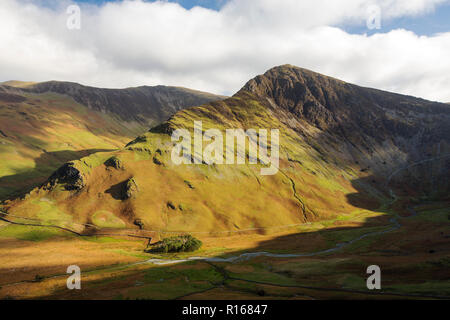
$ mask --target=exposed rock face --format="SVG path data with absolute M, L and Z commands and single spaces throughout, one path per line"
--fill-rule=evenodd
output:
M 74 164 L 70 162 L 65 164 L 61 167 L 54 173 L 52 175 L 49 179 L 47 183 L 46 187 L 52 189 L 58 184 L 64 184 L 64 188 L 67 190 L 81 190 L 85 185 L 84 179 L 80 171 L 73 166 Z
M 161 124 L 154 127 L 149 130 L 149 132 L 156 133 L 172 134 L 173 132 L 176 128 L 173 127 L 170 122 L 165 122 Z
M 153 158 L 153 162 L 157 165 L 164 165 L 164 164 L 158 155 L 155 155 Z
M 108 167 L 112 167 L 116 169 L 121 169 L 123 168 L 123 164 L 121 160 L 114 156 L 110 158 L 103 164 Z
M 272 69 L 248 82 L 235 96 L 240 97 L 257 97 L 261 102 L 266 104 L 282 122 L 309 140 L 312 146 L 324 154 L 325 158 L 332 158 L 337 152 L 342 153 L 339 157 L 346 157 L 360 164 L 362 168 L 370 168 L 375 174 L 383 176 L 402 166 L 405 167 L 430 158 L 430 163 L 410 167 L 407 178 L 403 172 L 394 177 L 400 183 L 413 178 L 418 186 L 423 178 L 428 182 L 430 175 L 426 172 L 432 170 L 440 189 L 448 189 L 450 179 L 440 179 L 450 174 L 448 169 L 450 158 L 441 158 L 450 153 L 450 108 L 448 104 L 433 102 L 417 98 L 354 85 L 304 69 L 288 65 L 284 65 Z
M 129 199 L 136 198 L 137 195 L 139 191 L 138 186 L 134 178 L 130 178 L 126 183 L 125 185 L 124 196 L 125 199 Z
M 409 138 L 418 133 L 422 128 L 432 132 L 427 132 L 428 138 L 432 138 L 436 141 L 440 135 L 449 137 L 450 131 L 447 125 L 450 120 L 450 109 L 446 104 L 428 101 L 421 99 L 374 89 L 366 88 L 351 84 L 304 69 L 287 65 L 274 68 L 248 82 L 240 92 L 248 91 L 265 100 L 271 101 L 275 105 L 300 119 L 304 119 L 313 125 L 323 130 L 327 130 L 335 134 L 352 136 L 354 132 L 366 134 L 378 140 L 384 140 L 394 135 Z

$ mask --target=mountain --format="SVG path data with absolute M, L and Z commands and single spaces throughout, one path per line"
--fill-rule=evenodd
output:
M 265 74 L 249 81 L 240 92 L 250 92 L 269 108 L 275 111 L 283 123 L 301 135 L 311 136 L 306 128 L 320 129 L 320 137 L 315 136 L 315 142 L 328 149 L 327 157 L 333 156 L 354 161 L 364 170 L 371 171 L 376 177 L 383 177 L 396 169 L 429 159 L 444 157 L 450 153 L 449 147 L 450 131 L 450 115 L 448 105 L 416 98 L 353 85 L 303 69 L 287 65 L 270 70 Z M 408 185 L 427 191 L 448 190 L 448 161 L 446 157 L 423 165 L 395 174 L 394 180 L 402 184 L 406 180 Z M 433 179 L 429 179 L 431 167 Z M 438 185 L 423 185 L 437 182 Z
M 216 95 L 184 88 L 159 86 L 122 89 L 104 89 L 89 87 L 74 83 L 53 81 L 41 83 L 10 81 L 0 85 L 0 161 L 2 165 L 0 169 L 0 200 L 9 197 L 23 193 L 31 188 L 43 183 L 53 171 L 67 161 L 74 160 L 101 150 L 111 150 L 123 147 L 129 140 L 147 130 L 149 126 L 153 126 L 166 120 L 174 113 L 184 108 L 202 104 L 224 98 Z
M 127 122 L 134 121 L 145 126 L 150 126 L 163 121 L 176 112 L 186 107 L 201 105 L 208 102 L 224 98 L 224 97 L 180 87 L 154 86 L 155 87 L 146 86 L 124 89 L 104 89 L 84 86 L 76 83 L 49 81 L 51 82 L 38 83 L 23 90 L 33 93 L 41 94 L 51 92 L 69 96 L 79 104 L 86 106 L 92 110 L 104 113 L 111 113 L 116 115 Z
M 91 224 L 101 228 L 139 228 L 170 232 L 230 232 L 246 230 L 259 230 L 267 233 L 272 229 L 323 220 L 339 221 L 353 219 L 364 221 L 392 201 L 393 196 L 409 201 L 426 198 L 445 198 L 449 192 L 450 152 L 450 105 L 358 86 L 290 65 L 274 68 L 251 80 L 233 97 L 178 111 L 167 121 L 133 140 L 120 150 L 100 152 L 66 164 L 55 172 L 45 184 L 29 193 L 26 197 L 5 203 L 5 209 L 15 215 L 57 220 L 63 225 L 85 233 L 93 231 L 79 224 Z M 194 121 L 202 121 L 202 132 L 216 128 L 223 133 L 229 128 L 256 129 L 278 129 L 280 158 L 277 173 L 273 175 L 260 175 L 264 164 L 195 164 L 175 165 L 171 159 L 173 144 L 170 136 L 177 129 L 186 129 L 194 135 Z M 250 147 L 246 146 L 246 160 L 250 158 Z M 189 159 L 197 159 L 200 155 L 195 153 Z M 259 153 L 258 160 L 263 160 Z

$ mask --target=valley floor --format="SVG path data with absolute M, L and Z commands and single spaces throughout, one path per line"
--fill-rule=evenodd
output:
M 0 298 L 5 299 L 398 299 L 411 298 L 450 299 L 450 205 L 446 203 L 426 203 L 411 208 L 407 214 L 399 215 L 393 213 L 364 211 L 347 221 L 336 220 L 319 222 L 280 230 L 267 230 L 262 234 L 237 234 L 220 237 L 198 236 L 204 243 L 203 249 L 194 253 L 154 255 L 144 253 L 147 243 L 145 239 L 97 236 L 93 237 L 82 237 L 54 228 L 16 225 L 0 220 Z M 380 265 L 382 290 L 368 290 L 366 286 L 366 270 L 369 265 Z M 68 290 L 66 286 L 68 265 L 78 265 L 82 271 L 82 290 Z M 260 252 L 252 257 L 247 254 Z

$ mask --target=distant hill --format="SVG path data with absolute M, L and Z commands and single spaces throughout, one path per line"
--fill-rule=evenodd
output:
M 33 85 L 37 84 L 37 82 L 28 82 L 24 81 L 10 80 L 12 81 L 7 81 L 0 83 L 0 85 L 3 85 L 12 87 L 23 88 Z
M 0 169 L 0 200 L 10 196 L 18 195 L 43 182 L 56 169 L 67 160 L 74 160 L 100 150 L 110 150 L 119 148 L 135 136 L 166 120 L 173 114 L 182 109 L 224 98 L 216 95 L 184 88 L 159 86 L 122 89 L 102 89 L 85 86 L 75 83 L 53 81 L 41 83 L 11 81 L 0 84 L 0 161 L 2 165 Z
M 22 91 L 39 94 L 53 92 L 71 97 L 78 103 L 87 107 L 92 110 L 104 113 L 111 113 L 117 115 L 126 121 L 135 121 L 146 126 L 153 125 L 165 120 L 174 113 L 184 108 L 203 104 L 212 101 L 223 99 L 225 97 L 181 87 L 157 86 L 145 86 L 123 89 L 106 89 L 84 86 L 76 83 L 51 81 L 28 86 Z
M 438 198 L 448 196 L 449 187 L 450 155 L 450 105 L 358 86 L 290 65 L 274 68 L 251 80 L 233 97 L 178 111 L 167 121 L 135 139 L 121 150 L 95 153 L 78 161 L 68 163 L 53 174 L 46 183 L 29 194 L 25 199 L 9 202 L 5 207 L 9 212 L 21 215 L 57 216 L 71 226 L 74 222 L 102 224 L 99 218 L 132 228 L 143 227 L 149 230 L 216 232 L 223 231 L 257 230 L 331 219 L 347 219 L 366 210 L 382 209 L 392 196 L 388 189 L 393 188 L 398 196 L 414 199 L 429 197 Z M 223 132 L 228 128 L 257 129 L 280 129 L 280 159 L 279 172 L 272 176 L 260 176 L 261 165 L 174 165 L 171 160 L 172 144 L 170 134 L 176 129 L 185 128 L 193 132 L 193 124 L 197 120 L 203 121 L 203 131 L 215 127 Z

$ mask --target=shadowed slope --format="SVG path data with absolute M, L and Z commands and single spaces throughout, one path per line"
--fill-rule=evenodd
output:
M 90 223 L 98 212 L 106 212 L 123 221 L 130 228 L 135 228 L 136 220 L 142 221 L 145 229 L 169 232 L 239 232 L 243 230 L 253 230 L 264 233 L 273 227 L 301 224 L 326 219 L 350 219 L 358 215 L 374 215 L 373 209 L 391 201 L 386 183 L 410 183 L 403 174 L 395 175 L 395 180 L 389 181 L 389 174 L 415 160 L 449 152 L 449 106 L 410 97 L 360 87 L 291 66 L 281 66 L 251 80 L 244 88 L 231 98 L 179 111 L 166 122 L 128 144 L 126 148 L 112 153 L 98 153 L 74 162 L 71 166 L 79 172 L 82 183 L 77 183 L 77 191 L 66 191 L 72 187 L 64 183 L 45 186 L 32 192 L 28 200 L 11 202 L 7 206 L 10 212 L 17 214 L 30 214 L 44 200 L 51 199 L 53 211 L 79 222 Z M 261 165 L 174 165 L 171 160 L 172 143 L 169 135 L 176 128 L 185 128 L 193 132 L 193 122 L 202 120 L 204 130 L 215 128 L 224 132 L 227 128 L 258 129 L 280 129 L 280 170 L 275 176 L 260 176 Z M 433 184 L 423 184 L 406 195 L 417 197 L 435 192 L 447 194 L 448 179 L 434 180 Z M 431 162 L 435 175 L 448 176 L 448 162 L 444 157 Z M 121 169 L 112 168 L 105 164 L 113 156 L 121 161 Z M 431 176 L 411 167 L 418 179 L 429 182 Z M 359 193 L 349 200 L 348 195 Z
M 135 121 L 147 126 L 164 121 L 171 115 L 184 108 L 203 104 L 212 101 L 221 99 L 226 97 L 180 87 L 156 86 L 153 87 L 147 86 L 123 89 L 107 89 L 84 86 L 76 83 L 51 81 L 36 84 L 23 89 L 28 92 L 37 93 L 53 92 L 69 96 L 75 100 L 79 104 L 86 106 L 90 109 L 95 111 L 111 113 L 117 115 L 124 121 Z
M 427 171 L 432 171 L 432 177 L 448 176 L 450 164 L 446 155 L 450 155 L 450 108 L 445 104 L 354 85 L 304 69 L 288 65 L 284 65 L 270 70 L 264 74 L 249 81 L 236 96 L 250 92 L 258 97 L 263 104 L 272 109 L 283 123 L 309 139 L 311 146 L 316 145 L 327 158 L 336 157 L 353 161 L 363 170 L 382 177 L 391 173 L 395 170 L 426 159 L 435 159 L 426 166 L 412 168 L 412 176 L 405 177 L 401 174 L 395 176 L 393 182 L 400 183 L 404 180 L 417 183 L 431 180 Z M 422 191 L 428 193 L 441 190 L 444 195 L 449 189 L 449 179 L 440 179 L 439 183 L 432 186 L 416 186 Z
M 222 97 L 183 88 L 167 87 L 144 87 L 119 90 L 94 88 L 66 82 L 26 83 L 14 81 L 0 84 L 0 200 L 23 193 L 36 184 L 44 182 L 48 175 L 63 163 L 58 159 L 47 155 L 61 152 L 80 151 L 88 149 L 116 149 L 121 147 L 138 134 L 146 131 L 150 125 L 158 124 L 180 109 L 218 99 Z M 74 160 L 79 158 L 65 158 L 64 161 Z M 49 163 L 42 163 L 45 158 Z

